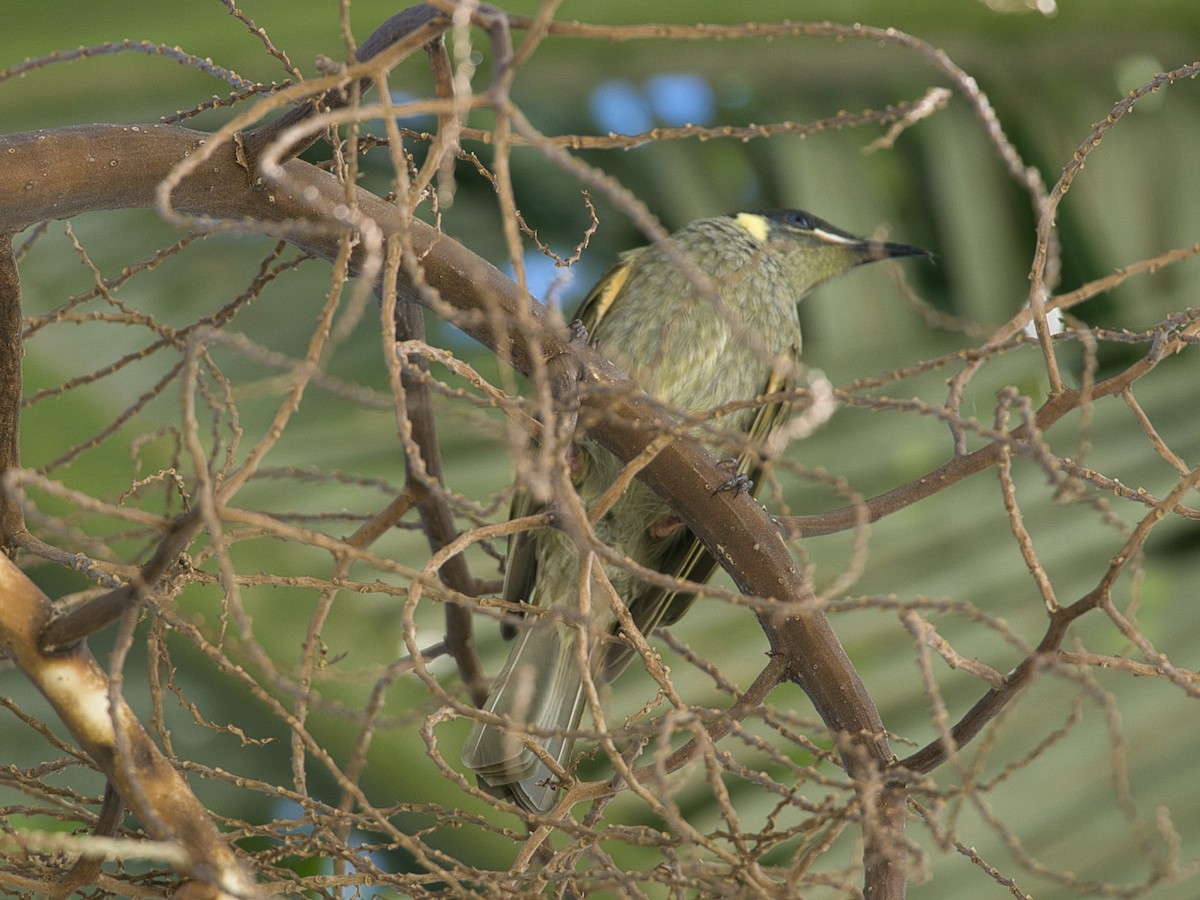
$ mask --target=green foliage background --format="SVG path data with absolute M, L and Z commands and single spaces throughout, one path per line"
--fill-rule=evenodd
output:
M 584 156 L 626 183 L 668 226 L 736 208 L 799 205 L 860 233 L 884 224 L 891 237 L 932 248 L 937 264 L 907 271 L 908 282 L 943 311 L 998 325 L 1023 305 L 1034 238 L 1030 202 L 1008 179 L 965 104 L 956 96 L 947 110 L 901 136 L 895 152 L 860 153 L 879 132 L 863 129 L 741 143 L 679 141 Z M 1051 184 L 1089 130 L 1129 88 L 1197 56 L 1200 6 L 1188 1 L 1129 3 L 1063 3 L 1058 15 L 1000 14 L 979 3 L 564 3 L 556 18 L 610 22 L 829 19 L 895 26 L 938 46 L 979 81 L 1024 157 Z M 661 72 L 698 73 L 714 86 L 719 122 L 805 121 L 917 97 L 935 77 L 917 58 L 891 47 L 797 38 L 714 43 L 546 41 L 519 77 L 513 95 L 544 133 L 595 132 L 587 97 L 599 82 L 618 77 L 638 86 Z M 1088 702 L 1075 734 L 1013 779 L 993 809 L 1047 867 L 1133 884 L 1147 877 L 1113 797 L 1108 730 L 1119 726 L 1140 814 L 1169 805 L 1186 860 L 1200 858 L 1200 795 L 1195 790 L 1198 723 L 1194 702 L 1156 680 L 1094 672 L 1099 685 L 1119 698 L 1116 723 Z M 1200 86 L 1184 83 L 1162 92 L 1107 136 L 1067 198 L 1060 219 L 1067 289 L 1200 236 Z M 1045 615 L 1008 529 L 994 475 L 986 473 L 876 525 L 867 564 L 853 594 L 970 601 L 1036 642 Z M 48 0 L 7 10 L 2 66 L 60 49 L 129 37 L 173 44 L 260 81 L 282 80 L 282 71 L 220 4 L 108 2 L 81 16 L 75 3 Z M 170 60 L 125 53 L 45 68 L 0 85 L 5 131 L 93 121 L 149 122 L 227 88 Z M 805 305 L 806 359 L 839 384 L 953 350 L 964 339 L 932 331 L 900 303 L 885 271 L 865 271 L 823 290 Z M 838 472 L 868 496 L 918 476 L 947 458 L 952 445 L 937 421 L 846 409 L 792 452 L 808 466 Z M 307 399 L 272 463 L 350 472 L 398 485 L 402 478 L 391 418 L 315 394 Z M 180 648 L 187 695 L 211 722 L 232 722 L 272 745 L 243 747 L 235 736 L 198 729 L 184 712 L 171 711 L 177 753 L 212 760 L 228 753 L 228 769 L 271 780 L 287 769 L 287 735 L 243 694 Z M 895 616 L 869 609 L 839 613 L 833 621 L 894 733 L 920 746 L 933 736 L 909 636 Z M 1152 538 L 1139 620 L 1145 635 L 1180 665 L 1200 665 L 1198 529 L 1175 521 Z M 180 324 L 193 320 L 247 285 L 269 241 L 215 235 L 166 264 L 155 295 L 122 294 L 124 302 Z M 93 389 L 84 387 L 30 409 L 23 424 L 25 465 L 37 467 L 102 428 L 165 368 L 152 359 Z M 1055 503 L 1029 467 L 1027 519 L 1062 600 L 1090 589 L 1120 541 L 1114 533 Z M 324 635 L 334 664 L 325 694 L 352 707 L 363 702 L 362 685 L 336 673 L 384 665 L 403 652 L 395 597 L 350 598 Z M 79 490 L 112 497 L 171 460 L 168 433 L 131 451 L 130 440 L 178 417 L 170 390 L 137 419 L 54 475 Z M 329 281 L 326 264 L 311 261 L 278 281 L 236 321 L 235 328 L 274 350 L 300 356 Z M 1093 325 L 1145 329 L 1170 310 L 1200 305 L 1200 264 L 1195 259 L 1123 285 L 1076 312 Z M 576 187 L 530 151 L 514 158 L 518 205 L 544 241 L 567 255 L 589 220 Z M 765 642 L 748 613 L 713 602 L 699 605 L 673 632 L 743 686 L 760 669 Z M 509 478 L 508 451 L 496 420 L 463 415 L 445 430 L 449 485 L 467 497 L 491 497 Z M 242 3 L 306 73 L 317 55 L 344 56 L 333 0 Z M 459 804 L 453 785 L 431 779 L 414 728 L 381 731 L 364 785 L 373 796 Z M 1175 479 L 1111 400 L 1096 408 L 1094 467 L 1158 494 Z M 122 353 L 121 338 L 82 327 L 31 340 L 26 357 L 27 394 L 102 365 Z M 174 238 L 149 211 L 83 216 L 72 225 L 102 273 L 112 274 Z M 1193 465 L 1200 461 L 1194 364 L 1168 364 L 1138 395 L 1165 440 Z M 1058 681 L 1041 683 L 999 726 L 987 778 L 1065 721 L 1076 699 Z M 25 313 L 36 316 L 91 285 L 59 225 L 22 267 Z M 505 258 L 491 189 L 463 165 L 455 205 L 444 213 L 445 230 L 499 265 Z M 248 591 L 258 638 L 278 660 L 296 659 L 312 596 L 298 588 Z M 385 502 L 386 488 L 321 486 L 302 497 L 263 478 L 251 490 L 263 507 L 365 514 Z M 619 250 L 641 241 L 629 223 L 598 198 L 599 229 L 562 301 L 568 308 Z M 331 364 L 333 373 L 386 391 L 378 337 L 370 314 Z M 1037 392 L 1037 350 L 1032 347 L 994 366 L 972 389 L 973 414 L 990 422 L 996 389 L 1012 381 Z M 1004 896 L 960 856 L 936 856 L 931 881 L 914 896 Z M 263 542 L 241 570 L 325 575 L 328 558 Z M 961 652 L 1004 671 L 1021 658 L 1017 650 L 960 622 L 947 635 Z M 509 840 L 441 835 L 445 851 L 481 864 L 506 867 L 513 849 Z M 851 549 L 849 536 L 811 540 L 805 547 L 819 589 L 836 578 Z M 1009 872 L 1008 853 L 977 808 L 965 805 L 957 826 L 988 860 Z M 196 790 L 228 814 L 258 820 L 278 813 L 263 798 L 199 783 Z M 247 433 L 258 433 L 277 399 L 266 371 L 240 405 Z M 784 511 L 813 512 L 842 504 L 825 488 L 788 483 Z M 46 751 L 6 721 L 0 761 L 30 765 Z M 356 0 L 350 16 L 359 40 L 399 7 L 379 0 Z M 942 672 L 952 718 L 975 700 L 979 682 Z M 53 597 L 86 586 L 83 578 L 43 565 L 30 572 Z M 1129 652 L 1121 637 L 1101 622 L 1083 621 L 1080 631 L 1094 651 Z M 311 725 L 336 757 L 350 734 L 336 716 L 322 710 Z M 618 683 L 617 708 L 632 712 L 650 695 L 649 681 L 632 673 Z M 399 560 L 425 558 L 418 534 L 397 534 L 378 549 Z M 10 671 L 0 674 L 0 688 L 46 720 L 49 714 Z M 480 649 L 493 672 L 506 652 L 489 622 L 480 622 Z M 416 684 L 400 684 L 389 698 L 399 720 L 425 697 Z M 1018 872 L 1018 883 L 1039 898 L 1066 894 L 1049 880 Z M 945 398 L 936 374 L 906 386 L 931 402 Z M 386 156 L 366 165 L 365 184 L 386 191 Z M 1195 897 L 1195 880 L 1150 891 L 1155 898 Z M 428 81 L 418 58 L 402 68 L 423 91 Z M 695 701 L 720 703 L 710 686 L 695 678 Z M 184 601 L 201 611 L 216 597 L 197 590 Z M 460 351 L 486 372 L 495 370 L 486 354 Z M 695 822 L 711 816 L 697 782 Z M 772 698 L 808 716 L 806 698 Z M 192 123 L 211 128 L 228 114 L 218 110 Z M 222 360 L 249 379 L 253 364 Z M 454 732 L 447 729 L 445 753 L 457 757 Z M 436 609 L 426 621 L 431 639 L 439 634 Z

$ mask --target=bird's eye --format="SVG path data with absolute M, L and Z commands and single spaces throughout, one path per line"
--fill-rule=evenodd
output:
M 790 212 L 787 218 L 788 223 L 794 227 L 807 230 L 812 228 L 812 223 L 810 217 L 806 214 L 802 212 Z

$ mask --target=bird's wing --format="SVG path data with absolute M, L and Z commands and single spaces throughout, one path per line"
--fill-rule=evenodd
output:
M 509 539 L 506 560 L 502 598 L 509 603 L 528 602 L 537 576 L 537 562 L 532 529 L 513 534 Z M 509 520 L 541 513 L 544 509 L 544 504 L 536 500 L 530 491 L 518 490 L 510 503 Z M 518 630 L 512 621 L 502 621 L 500 629 L 504 639 L 509 640 L 516 636 Z M 537 453 L 537 442 L 530 442 L 530 452 Z
M 537 561 L 533 531 L 524 531 L 510 537 L 506 558 L 505 577 L 502 598 L 511 603 L 529 602 L 537 576 Z M 629 254 L 624 254 L 593 287 L 579 308 L 578 317 L 590 334 L 595 330 L 627 281 L 629 273 Z M 515 493 L 510 506 L 509 519 L 540 514 L 545 508 L 545 504 L 538 501 L 528 491 L 520 490 Z M 517 633 L 517 629 L 510 621 L 501 624 L 501 633 L 505 639 L 512 639 Z M 540 453 L 538 442 L 530 441 L 529 454 Z
M 581 305 L 577 316 L 589 333 L 594 333 L 629 279 L 632 257 L 638 251 L 632 251 L 621 255 L 620 259 L 608 269 L 593 287 Z

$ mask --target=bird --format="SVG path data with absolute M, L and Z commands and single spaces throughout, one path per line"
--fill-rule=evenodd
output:
M 855 236 L 801 209 L 770 209 L 697 219 L 662 241 L 624 252 L 584 298 L 577 320 L 600 351 L 738 473 L 721 487 L 755 490 L 767 438 L 787 420 L 787 394 L 799 384 L 801 347 L 800 301 L 820 284 L 859 265 L 890 258 L 931 257 L 924 248 Z M 565 772 L 585 704 L 583 657 L 595 684 L 613 681 L 637 654 L 599 590 L 593 590 L 585 650 L 579 650 L 580 552 L 564 530 L 549 526 L 518 533 L 509 540 L 502 599 L 547 611 L 502 628 L 517 640 L 481 709 L 512 724 L 508 729 L 478 718 L 463 748 L 462 761 L 484 789 L 533 813 L 548 813 L 557 801 L 558 778 L 525 742 L 537 743 Z M 693 583 L 705 583 L 717 568 L 715 559 L 650 488 L 635 479 L 593 526 L 597 539 L 642 566 Z M 691 605 L 695 594 L 647 583 L 622 566 L 605 563 L 604 571 L 641 633 L 676 622 Z M 565 458 L 572 484 L 585 508 L 600 498 L 621 473 L 622 462 L 584 435 L 574 441 Z M 530 490 L 520 490 L 511 503 L 512 518 L 547 511 Z M 740 457 L 721 457 L 735 443 Z

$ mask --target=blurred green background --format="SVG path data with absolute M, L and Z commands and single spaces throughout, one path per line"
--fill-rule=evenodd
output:
M 620 179 L 669 226 L 733 209 L 799 205 L 860 234 L 882 226 L 892 238 L 931 248 L 936 264 L 905 266 L 905 280 L 938 309 L 991 327 L 1024 304 L 1035 223 L 1028 198 L 1010 181 L 962 97 L 904 134 L 893 151 L 862 152 L 881 130 L 864 128 L 755 141 L 679 141 L 579 155 Z M 1190 1 L 1066 3 L 1048 17 L 1014 2 L 1006 13 L 979 3 L 568 3 L 555 18 L 615 23 L 825 19 L 897 27 L 943 50 L 979 82 L 1024 158 L 1052 185 L 1077 146 L 1127 89 L 1200 56 L 1200 5 Z M 889 45 L 790 37 L 706 42 L 546 40 L 520 73 L 512 95 L 544 134 L 585 133 L 696 123 L 801 122 L 912 99 L 943 79 L 914 55 Z M 1121 735 L 1134 808 L 1149 823 L 1160 805 L 1169 808 L 1185 862 L 1200 857 L 1200 792 L 1195 791 L 1200 718 L 1185 693 L 1158 680 L 1093 671 L 1119 714 L 1116 720 L 1089 698 L 1072 733 L 987 795 L 988 808 L 1048 870 L 1135 886 L 1151 876 L 1113 788 L 1113 730 Z M 1072 189 L 1059 214 L 1066 289 L 1200 236 L 1200 89 L 1185 81 L 1149 99 L 1107 136 Z M 913 604 L 953 599 L 998 617 L 1030 644 L 1040 639 L 1045 613 L 1008 529 L 995 476 L 988 472 L 874 526 L 865 569 L 848 594 Z M 402 482 L 393 417 L 313 388 L 268 463 L 280 476 L 256 478 L 238 502 L 346 535 Z M 287 76 L 220 3 L 47 3 L 10 6 L 0 68 L 54 51 L 128 38 L 165 43 L 264 83 Z M 228 86 L 165 58 L 122 52 L 39 69 L 0 84 L 6 132 L 91 121 L 145 123 L 228 91 Z M 882 266 L 825 287 L 804 306 L 806 361 L 838 385 L 972 345 L 979 339 L 931 330 L 902 303 Z M 810 470 L 827 469 L 869 496 L 917 477 L 950 456 L 949 432 L 934 419 L 845 409 L 790 454 Z M 177 641 L 178 676 L 205 717 L 278 742 L 253 748 L 169 710 L 176 753 L 252 777 L 287 780 L 287 735 L 251 698 Z M 934 736 L 910 637 L 893 612 L 849 600 L 833 620 L 903 754 Z M 121 292 L 120 300 L 178 326 L 205 315 L 250 284 L 269 239 L 212 235 Z M 1063 603 L 1092 588 L 1123 539 L 1083 504 L 1059 504 L 1037 468 L 1016 462 L 1025 519 Z M 1179 665 L 1197 668 L 1197 527 L 1176 520 L 1158 527 L 1148 546 L 1138 616 L 1144 635 Z M 108 424 L 175 361 L 156 356 L 28 409 L 22 428 L 25 466 L 43 466 Z M 107 440 L 50 474 L 71 487 L 110 499 L 174 460 L 179 389 L 171 387 Z M 324 696 L 358 709 L 374 672 L 403 653 L 397 595 L 343 594 L 323 637 L 335 662 L 320 685 Z M 456 787 L 434 774 L 414 727 L 431 708 L 421 685 L 407 680 L 393 687 L 363 785 L 374 801 L 461 803 Z M 1104 401 L 1087 423 L 1074 416 L 1050 435 L 1056 450 L 1074 457 L 1090 433 L 1088 466 L 1161 496 L 1176 480 L 1117 400 Z M 506 434 L 497 418 L 448 400 L 443 407 L 449 487 L 501 510 L 511 465 Z M 234 320 L 233 329 L 278 352 L 301 357 L 328 284 L 328 266 L 311 261 L 282 276 Z M 27 395 L 106 364 L 148 343 L 147 333 L 95 324 L 48 327 L 28 342 Z M 1093 326 L 1144 331 L 1170 312 L 1200 305 L 1194 259 L 1128 283 L 1075 311 Z M 577 185 L 528 150 L 513 156 L 517 203 L 544 242 L 568 256 L 589 222 Z M 672 631 L 743 687 L 762 666 L 765 640 L 746 611 L 707 601 Z M 246 2 L 240 4 L 307 75 L 318 55 L 345 56 L 335 1 Z M 1085 691 L 1064 678 L 1042 679 L 997 728 L 981 777 L 992 778 L 1066 720 Z M 99 270 L 109 277 L 179 237 L 147 210 L 82 216 L 71 224 Z M 1168 446 L 1196 465 L 1196 355 L 1170 361 L 1138 387 L 1138 396 Z M 642 242 L 634 227 L 596 194 L 600 228 L 569 282 L 531 253 L 530 287 L 569 309 L 620 250 Z M 25 315 L 41 315 L 92 284 L 58 223 L 21 264 Z M 309 588 L 245 587 L 255 637 L 285 669 L 295 663 L 316 594 Z M 444 229 L 499 265 L 506 265 L 492 189 L 463 165 Z M 1073 896 L 1070 887 L 1023 869 L 984 812 L 967 804 L 955 816 L 959 837 L 1035 897 Z M 934 855 L 914 897 L 1007 897 L 961 856 L 943 853 L 915 822 L 909 835 Z M 1013 382 L 1037 402 L 1045 388 L 1037 348 L 1023 348 L 989 365 L 973 384 L 964 411 L 990 423 L 996 389 Z M 246 444 L 258 438 L 281 395 L 270 371 L 228 350 L 213 353 L 237 387 Z M 337 376 L 386 392 L 376 321 L 370 309 L 327 367 Z M 960 652 L 1006 672 L 1022 655 L 983 623 L 934 611 L 929 615 Z M 265 540 L 238 544 L 240 571 L 326 577 L 328 556 Z M 102 517 L 77 516 L 46 540 L 93 554 L 105 534 L 115 560 L 142 549 Z M 446 828 L 428 841 L 474 864 L 507 867 L 513 844 L 494 835 Z M 223 814 L 262 822 L 282 812 L 270 799 L 200 781 L 196 789 Z M 809 540 L 803 548 L 819 589 L 833 583 L 850 554 L 850 536 Z M 43 740 L 8 717 L 0 727 L 1 761 L 29 766 L 48 757 Z M 773 507 L 811 513 L 842 504 L 834 492 L 792 476 Z M 332 708 L 316 711 L 310 727 L 340 761 L 354 732 Z M 979 682 L 934 664 L 953 719 L 981 694 Z M 1076 631 L 1092 652 L 1132 653 L 1112 627 L 1091 616 Z M 408 566 L 425 562 L 420 536 L 397 531 L 375 549 Z M 377 0 L 356 0 L 350 16 L 358 40 L 400 7 Z M 618 712 L 635 712 L 653 692 L 648 678 L 630 671 L 612 700 Z M 679 795 L 697 827 L 715 827 L 705 785 L 695 777 Z M 902 382 L 894 393 L 943 403 L 945 371 Z M 29 571 L 52 596 L 87 586 L 81 577 L 44 565 Z M 676 661 L 685 696 L 699 704 L 724 705 L 709 683 Z M 179 602 L 217 628 L 216 590 L 191 589 Z M 43 719 L 49 715 L 12 670 L 2 673 L 0 689 Z M 434 335 L 489 374 L 496 370 L 488 357 L 434 322 Z M 508 651 L 484 619 L 478 634 L 485 665 L 494 673 Z M 397 69 L 393 90 L 427 91 L 423 60 Z M 377 151 L 364 162 L 364 184 L 388 190 L 387 156 Z M 345 484 L 299 485 L 292 468 L 346 474 Z M 440 637 L 440 609 L 427 603 L 419 615 L 425 645 Z M 809 705 L 795 688 L 780 688 L 772 702 L 809 717 Z M 1153 898 L 1196 897 L 1196 880 L 1150 888 Z M 437 731 L 453 764 L 465 729 L 457 723 Z M 646 813 L 623 797 L 611 815 L 641 822 Z M 314 794 L 337 798 L 329 779 L 313 765 Z M 768 801 L 746 792 L 744 814 L 752 822 Z M 101 787 L 68 770 L 63 781 L 94 794 Z M 448 690 L 461 690 L 443 660 L 434 669 Z M 848 862 L 856 851 L 845 838 L 828 859 Z M 216 110 L 191 122 L 212 129 L 229 114 Z M 1073 381 L 1080 353 L 1069 345 L 1061 354 Z M 1131 524 L 1143 510 L 1116 502 L 1118 517 Z M 1105 348 L 1106 373 L 1131 356 Z M 126 684 L 135 704 L 146 688 L 131 672 Z M 495 566 L 476 553 L 475 575 L 492 576 Z M 433 821 L 415 812 L 400 823 L 415 830 Z M 159 510 L 167 491 L 138 501 Z M 508 3 L 511 12 L 532 13 L 534 3 Z M 67 507 L 37 496 L 49 515 Z M 103 662 L 108 638 L 92 642 Z

